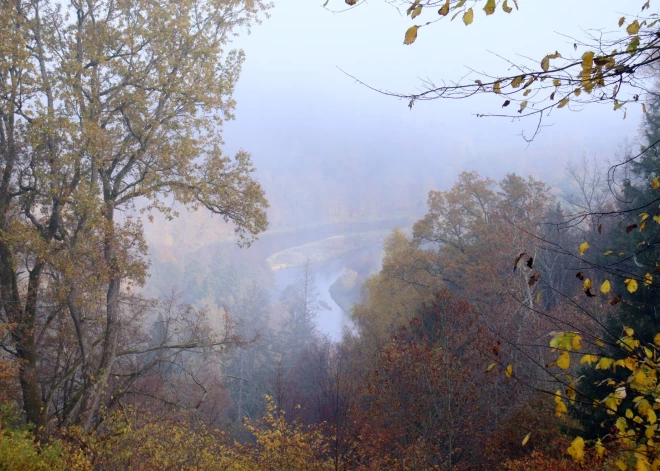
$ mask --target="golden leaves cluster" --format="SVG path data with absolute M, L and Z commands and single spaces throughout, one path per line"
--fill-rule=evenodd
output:
M 474 5 L 481 2 L 481 0 L 450 0 L 446 0 L 437 11 L 437 15 L 441 17 L 445 17 L 452 13 L 451 22 L 460 15 L 463 22 L 467 27 L 473 23 L 475 16 Z M 417 38 L 417 32 L 420 27 L 430 25 L 430 21 L 422 25 L 415 25 L 408 28 L 405 33 L 404 38 L 404 44 L 407 45 L 414 43 Z M 410 5 L 406 12 L 412 20 L 420 16 L 426 6 L 421 4 L 421 0 L 414 0 Z M 482 9 L 487 16 L 493 15 L 496 11 L 498 2 L 495 0 L 483 0 L 484 4 Z M 509 0 L 505 0 L 501 4 L 503 12 L 511 13 L 514 8 L 510 6 Z M 346 4 L 353 6 L 357 4 L 359 0 L 345 0 Z M 517 10 L 518 4 L 517 0 L 511 0 Z
M 508 95 L 503 108 L 513 101 L 519 101 L 518 113 L 528 115 L 546 112 L 554 108 L 561 109 L 572 103 L 578 106 L 597 101 L 609 100 L 613 103 L 615 112 L 630 103 L 639 103 L 646 113 L 646 104 L 640 93 L 624 95 L 620 87 L 627 86 L 634 81 L 636 69 L 647 62 L 648 51 L 657 51 L 654 28 L 658 20 L 651 14 L 647 17 L 639 16 L 628 21 L 624 16 L 617 21 L 622 29 L 615 40 L 608 41 L 607 50 L 604 44 L 583 45 L 584 50 L 581 55 L 574 57 L 558 51 L 546 54 L 540 61 L 540 68 L 520 65 L 521 74 L 516 76 L 496 77 L 488 81 L 474 80 L 475 85 L 467 84 L 457 87 L 469 96 L 477 92 L 491 92 Z M 430 21 L 412 26 L 405 32 L 404 45 L 414 44 L 419 29 L 447 16 L 452 21 L 459 17 L 466 26 L 472 25 L 480 10 L 487 16 L 495 15 L 500 5 L 503 12 L 510 13 L 519 7 L 517 1 L 475 0 L 447 0 L 440 3 L 436 18 L 428 17 Z M 406 13 L 414 20 L 431 7 L 418 0 L 413 0 Z M 596 89 L 602 89 L 602 93 L 595 94 Z M 641 11 L 647 10 L 648 6 L 644 4 Z M 522 81 L 527 83 L 519 89 Z M 559 58 L 561 63 L 553 65 Z M 574 49 L 580 48 L 576 42 Z
M 645 344 L 636 337 L 634 329 L 624 326 L 616 345 L 620 350 L 628 354 L 622 358 L 602 357 L 589 353 L 581 353 L 581 364 L 595 365 L 594 369 L 612 373 L 611 377 L 601 382 L 611 388 L 611 392 L 605 396 L 594 401 L 593 408 L 604 408 L 609 415 L 617 416 L 615 441 L 610 445 L 623 455 L 617 460 L 617 466 L 622 470 L 628 469 L 628 464 L 632 463 L 636 469 L 658 469 L 660 465 L 660 436 L 657 410 L 660 410 L 660 390 L 658 382 L 660 366 L 660 332 L 651 344 Z M 568 369 L 570 365 L 566 360 L 569 350 L 580 351 L 583 346 L 574 340 L 580 336 L 573 332 L 558 332 L 554 334 L 549 346 L 561 352 L 556 363 L 561 369 Z M 567 384 L 565 390 L 557 390 L 555 394 L 556 414 L 560 417 L 567 412 L 565 398 L 572 402 L 576 400 L 576 381 L 566 374 Z M 566 451 L 577 463 L 584 459 L 586 442 L 584 438 L 577 436 Z M 602 457 L 607 448 L 598 439 L 593 444 L 598 456 Z M 628 372 L 625 380 L 618 379 L 620 375 L 614 376 L 618 368 Z M 622 409 L 623 401 L 632 398 L 631 407 Z M 592 344 L 603 346 L 602 342 L 597 340 Z

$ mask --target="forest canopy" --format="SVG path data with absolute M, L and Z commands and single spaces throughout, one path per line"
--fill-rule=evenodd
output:
M 393 228 L 382 200 L 353 213 L 372 218 L 355 221 L 341 198 L 317 197 L 332 210 L 332 222 L 316 219 L 301 230 L 268 228 L 270 214 L 297 214 L 302 204 L 283 189 L 287 207 L 271 211 L 249 151 L 226 152 L 223 137 L 227 121 L 234 120 L 236 89 L 246 56 L 233 40 L 267 18 L 272 5 L 259 0 L 88 1 L 0 0 L 0 469 L 15 470 L 416 470 L 659 470 L 660 318 L 657 311 L 660 273 L 660 104 L 656 74 L 660 28 L 649 2 L 565 50 L 507 65 L 507 74 L 476 74 L 459 82 L 426 83 L 419 94 L 384 93 L 406 99 L 411 109 L 417 101 L 501 94 L 503 110 L 479 116 L 537 117 L 539 121 L 556 109 L 578 109 L 604 102 L 619 110 L 638 105 L 644 113 L 638 138 L 607 164 L 603 159 L 573 156 L 560 185 L 538 176 L 462 168 L 449 186 L 431 189 L 407 227 Z M 385 0 L 402 10 L 411 25 L 402 34 L 407 51 L 424 41 L 426 27 L 472 27 L 508 15 L 526 15 L 524 0 Z M 196 211 L 205 222 L 217 217 L 224 223 L 214 242 L 189 252 L 155 246 L 145 235 L 145 225 L 160 215 L 176 226 L 180 211 Z M 331 339 L 319 327 L 330 315 L 343 316 L 344 328 L 339 338 Z M 364 0 L 328 0 L 323 6 L 337 12 L 370 7 Z M 321 181 L 305 168 L 287 180 Z M 351 166 L 350 158 L 339 157 L 329 166 Z

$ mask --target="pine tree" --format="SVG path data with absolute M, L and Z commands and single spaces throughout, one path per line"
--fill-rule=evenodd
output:
M 319 311 L 318 302 L 318 291 L 315 280 L 315 275 L 307 261 L 300 269 L 297 283 L 288 287 L 283 293 L 280 300 L 286 307 L 287 313 L 282 323 L 279 342 L 280 350 L 283 355 L 284 363 L 290 366 L 303 351 L 314 339 L 317 333 L 315 323 Z
M 234 406 L 234 417 L 239 421 L 244 418 L 253 419 L 260 417 L 265 411 L 266 402 L 264 398 L 268 388 L 267 381 L 271 367 L 273 355 L 271 350 L 273 334 L 268 327 L 270 301 L 268 292 L 256 280 L 252 280 L 247 289 L 242 291 L 242 295 L 237 301 L 232 312 L 233 317 L 238 322 L 237 333 L 248 343 L 245 347 L 233 352 L 227 362 L 226 374 L 230 376 L 229 387 Z

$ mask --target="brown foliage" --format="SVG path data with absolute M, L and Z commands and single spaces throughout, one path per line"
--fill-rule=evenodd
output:
M 454 469 L 468 469 L 474 465 L 479 456 L 488 425 L 484 420 L 490 414 L 492 385 L 484 375 L 480 353 L 490 342 L 489 336 L 476 321 L 476 313 L 470 305 L 446 292 L 439 292 L 432 302 L 424 305 L 408 327 L 401 328 L 382 349 L 377 368 L 369 380 L 370 418 L 364 440 L 368 461 L 376 460 L 389 469 L 428 469 L 439 466 Z

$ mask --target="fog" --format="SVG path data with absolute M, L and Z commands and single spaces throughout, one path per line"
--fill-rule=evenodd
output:
M 660 80 L 660 8 L 646 0 L 278 0 L 84 0 L 13 0 L 0 4 L 0 470 L 101 471 L 113 470 L 402 471 L 660 469 L 660 359 Z
M 252 153 L 257 176 L 269 199 L 269 230 L 247 251 L 234 248 L 229 228 L 216 217 L 183 211 L 182 217 L 167 223 L 162 217 L 146 227 L 154 267 L 146 291 L 157 294 L 173 289 L 184 291 L 185 281 L 169 275 L 164 282 L 158 266 L 171 261 L 182 274 L 190 260 L 197 260 L 221 247 L 240 267 L 262 262 L 264 273 L 271 273 L 271 294 L 276 300 L 297 267 L 309 258 L 320 279 L 320 295 L 333 310 L 322 310 L 318 320 L 319 331 L 338 341 L 348 318 L 327 291 L 343 269 L 358 270 L 360 283 L 379 269 L 380 247 L 389 229 L 410 226 L 425 213 L 428 190 L 448 190 L 462 171 L 478 170 L 482 176 L 498 179 L 511 172 L 544 180 L 560 198 L 567 193 L 566 165 L 586 157 L 605 162 L 618 160 L 623 149 L 637 138 L 642 107 L 629 107 L 625 121 L 622 110 L 613 113 L 610 104 L 577 110 L 556 110 L 543 120 L 541 132 L 529 143 L 522 136 L 531 136 L 538 123 L 533 119 L 477 118 L 475 114 L 496 111 L 501 101 L 497 96 L 479 95 L 467 100 L 418 102 L 410 110 L 407 102 L 375 92 L 353 80 L 348 74 L 375 88 L 403 93 L 421 89 L 422 79 L 436 81 L 461 79 L 471 69 L 504 75 L 510 69 L 505 59 L 532 62 L 552 51 L 572 52 L 573 37 L 582 37 L 593 28 L 602 28 L 620 15 L 620 1 L 536 2 L 523 5 L 520 11 L 488 18 L 481 12 L 469 28 L 458 19 L 422 29 L 414 45 L 403 45 L 402 37 L 411 20 L 392 4 L 373 2 L 338 14 L 322 7 L 321 2 L 287 0 L 276 4 L 268 18 L 248 35 L 239 36 L 233 45 L 246 51 L 246 59 L 236 91 L 236 120 L 225 123 L 224 138 L 227 155 L 243 149 Z M 363 235 L 365 240 L 328 251 L 328 238 Z M 355 261 L 360 249 L 370 252 L 368 263 Z M 354 290 L 346 307 L 359 300 L 359 290 Z M 268 263 L 279 256 L 285 262 Z

